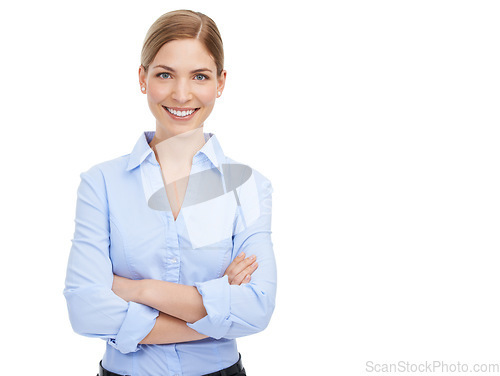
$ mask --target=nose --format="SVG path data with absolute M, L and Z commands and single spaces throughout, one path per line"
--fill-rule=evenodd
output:
M 178 80 L 175 86 L 174 86 L 172 94 L 172 98 L 176 101 L 180 103 L 185 103 L 192 99 L 191 89 L 190 86 L 188 82 L 184 80 Z

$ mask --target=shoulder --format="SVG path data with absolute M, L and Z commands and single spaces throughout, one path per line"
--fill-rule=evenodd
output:
M 228 179 L 225 173 L 224 178 L 226 184 L 226 189 L 228 189 L 228 180 L 230 180 L 230 190 L 234 190 L 238 206 L 242 209 L 238 211 L 234 232 L 235 234 L 240 233 L 245 230 L 252 232 L 263 231 L 269 231 L 271 224 L 272 200 L 273 187 L 270 180 L 259 171 L 252 167 L 234 160 L 226 156 L 226 163 L 230 167 L 225 169 L 229 171 L 231 177 Z
M 232 179 L 236 180 L 233 184 L 238 187 L 241 186 L 243 191 L 248 191 L 248 187 L 252 187 L 249 192 L 257 193 L 258 197 L 262 198 L 271 194 L 273 191 L 271 180 L 258 170 L 249 165 L 235 160 L 229 157 L 225 156 L 225 164 L 229 166 L 228 170 L 237 173 L 232 173 Z
M 116 158 L 101 162 L 91 166 L 85 171 L 81 172 L 80 177 L 83 179 L 87 179 L 97 184 L 102 184 L 119 178 L 125 173 L 129 159 L 130 154 L 126 154 Z
M 90 202 L 99 203 L 104 207 L 110 204 L 109 197 L 119 197 L 122 189 L 126 186 L 127 174 L 126 168 L 128 163 L 128 154 L 122 156 L 95 164 L 86 170 L 80 173 L 80 184 L 78 190 L 78 196 L 82 199 Z
M 82 172 L 83 174 L 98 175 L 100 174 L 106 176 L 121 171 L 125 171 L 129 160 L 130 154 L 126 154 L 119 157 L 101 162 L 98 163 L 89 167 L 86 171 Z

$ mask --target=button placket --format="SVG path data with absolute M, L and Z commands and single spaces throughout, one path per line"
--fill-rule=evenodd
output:
M 172 212 L 165 213 L 168 219 L 168 225 L 166 231 L 167 231 L 166 235 L 167 245 L 165 263 L 164 279 L 170 282 L 179 283 L 180 277 L 179 249 L 179 245 L 178 230 L 176 221 L 174 221 Z

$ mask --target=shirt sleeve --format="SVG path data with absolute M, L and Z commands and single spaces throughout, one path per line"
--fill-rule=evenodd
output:
M 187 325 L 200 333 L 216 339 L 225 338 L 231 339 L 253 334 L 264 330 L 269 323 L 275 306 L 277 279 L 276 265 L 271 238 L 271 198 L 273 190 L 271 182 L 255 171 L 255 185 L 258 196 L 259 215 L 255 215 L 255 208 L 252 209 L 253 214 L 244 218 L 245 200 L 252 201 L 245 193 L 239 197 L 243 210 L 239 216 L 240 226 L 242 230 L 233 235 L 233 259 L 243 251 L 247 257 L 253 255 L 257 256 L 258 267 L 253 274 L 250 282 L 238 286 L 229 284 L 227 276 L 195 284 L 202 297 L 207 314 L 204 318 Z
M 80 175 L 81 179 L 77 194 L 75 230 L 68 262 L 64 293 L 66 300 L 71 324 L 75 332 L 84 336 L 101 338 L 107 340 L 109 344 L 123 353 L 135 352 L 140 349 L 139 342 L 150 332 L 154 325 L 159 312 L 153 308 L 133 302 L 127 302 L 112 292 L 113 274 L 112 264 L 109 254 L 110 239 L 109 216 L 109 211 L 104 178 L 100 170 L 95 167 Z

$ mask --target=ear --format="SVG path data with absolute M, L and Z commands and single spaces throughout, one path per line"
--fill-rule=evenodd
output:
M 138 75 L 139 73 L 139 84 L 142 85 L 146 83 L 146 80 L 147 74 L 143 65 L 141 64 L 139 68 Z
M 227 73 L 226 70 L 224 70 L 220 73 L 222 74 L 217 78 L 217 91 L 221 93 L 222 93 L 225 86 L 226 77 Z

